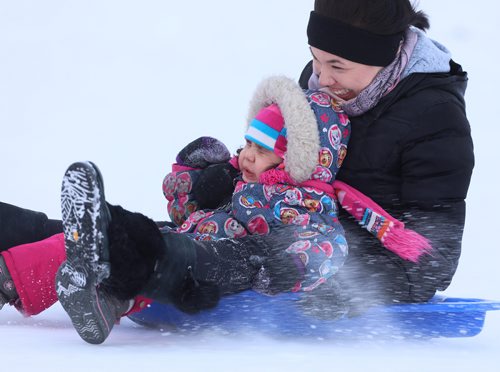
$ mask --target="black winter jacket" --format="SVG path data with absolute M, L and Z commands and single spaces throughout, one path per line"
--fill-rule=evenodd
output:
M 473 146 L 463 98 L 467 83 L 467 75 L 458 64 L 451 61 L 451 73 L 413 74 L 404 79 L 370 111 L 358 117 L 351 117 L 352 133 L 347 156 L 336 178 L 356 188 L 370 197 L 395 217 L 406 223 L 406 227 L 416 231 L 430 239 L 433 249 L 432 255 L 424 257 L 416 264 L 401 259 L 381 246 L 379 242 L 362 229 L 345 214 L 340 216 L 349 246 L 349 255 L 346 263 L 338 274 L 338 278 L 361 303 L 369 303 L 371 298 L 385 302 L 403 302 L 424 301 L 433 296 L 436 290 L 447 289 L 456 270 L 461 250 L 461 242 L 465 217 L 465 201 L 474 163 Z M 313 70 L 311 61 L 305 68 L 300 78 L 300 85 L 305 88 Z

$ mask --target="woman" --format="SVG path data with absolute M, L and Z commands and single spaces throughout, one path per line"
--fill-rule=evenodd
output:
M 417 263 L 406 262 L 388 251 L 368 234 L 361 232 L 353 220 L 341 215 L 350 249 L 350 256 L 336 276 L 343 293 L 334 293 L 333 286 L 320 286 L 307 307 L 326 317 L 325 307 L 338 302 L 339 298 L 348 302 L 352 314 L 373 303 L 426 301 L 438 290 L 445 289 L 453 276 L 460 253 L 460 242 L 464 221 L 465 197 L 473 165 L 472 143 L 464 108 L 463 95 L 467 76 L 444 52 L 422 34 L 409 26 L 427 27 L 428 21 L 423 14 L 415 12 L 407 0 L 380 1 L 331 1 L 317 1 L 307 30 L 315 63 L 308 64 L 301 78 L 302 85 L 323 86 L 345 101 L 344 108 L 352 117 L 352 131 L 350 150 L 338 177 L 365 193 L 417 231 L 432 240 L 433 254 L 422 256 Z M 241 252 L 239 261 L 243 268 L 250 254 L 272 250 L 276 237 L 270 235 L 226 241 L 227 249 Z M 281 261 L 273 267 L 273 260 L 268 260 L 270 280 L 283 290 L 295 281 L 299 274 L 280 270 Z
M 429 300 L 437 290 L 445 290 L 450 283 L 458 265 L 465 217 L 465 201 L 474 163 L 473 146 L 465 111 L 464 94 L 467 83 L 467 74 L 453 61 L 445 48 L 427 37 L 424 32 L 429 26 L 428 16 L 415 10 L 409 0 L 316 0 L 307 28 L 308 40 L 313 59 L 305 68 L 300 78 L 301 87 L 322 88 L 341 100 L 341 106 L 351 119 L 352 131 L 348 153 L 337 178 L 358 189 L 371 198 L 412 229 L 430 239 L 434 251 L 415 263 L 402 260 L 360 232 L 353 220 L 341 215 L 340 219 L 346 231 L 350 254 L 338 277 L 342 286 L 349 289 L 349 296 L 360 305 L 372 302 L 416 302 Z

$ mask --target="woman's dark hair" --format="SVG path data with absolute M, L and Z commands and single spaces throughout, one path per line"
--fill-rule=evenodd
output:
M 414 26 L 424 31 L 430 27 L 428 16 L 421 11 L 416 11 L 413 4 L 410 0 L 315 0 L 314 11 L 322 15 L 380 35 L 389 35 L 401 32 L 405 30 L 410 26 Z

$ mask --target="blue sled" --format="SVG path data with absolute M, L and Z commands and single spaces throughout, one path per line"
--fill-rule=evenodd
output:
M 380 306 L 374 307 L 359 316 L 334 320 L 320 319 L 303 313 L 298 304 L 299 294 L 286 293 L 271 297 L 265 296 L 252 291 L 245 291 L 240 293 L 223 297 L 216 308 L 193 315 L 186 314 L 169 305 L 155 303 L 140 312 L 130 315 L 130 319 L 141 325 L 181 333 L 198 333 L 202 331 L 213 330 L 227 334 L 256 333 L 282 337 L 327 339 L 396 337 L 403 338 L 471 337 L 481 333 L 487 310 L 500 310 L 500 302 L 467 298 L 448 298 L 437 295 L 427 303 Z

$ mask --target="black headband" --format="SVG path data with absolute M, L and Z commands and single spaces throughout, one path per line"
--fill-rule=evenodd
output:
M 313 11 L 310 15 L 307 31 L 308 41 L 309 45 L 329 53 L 333 54 L 351 61 L 367 65 L 384 67 L 390 64 L 394 60 L 404 33 L 402 32 L 390 35 L 381 35 L 370 32 L 319 14 Z

